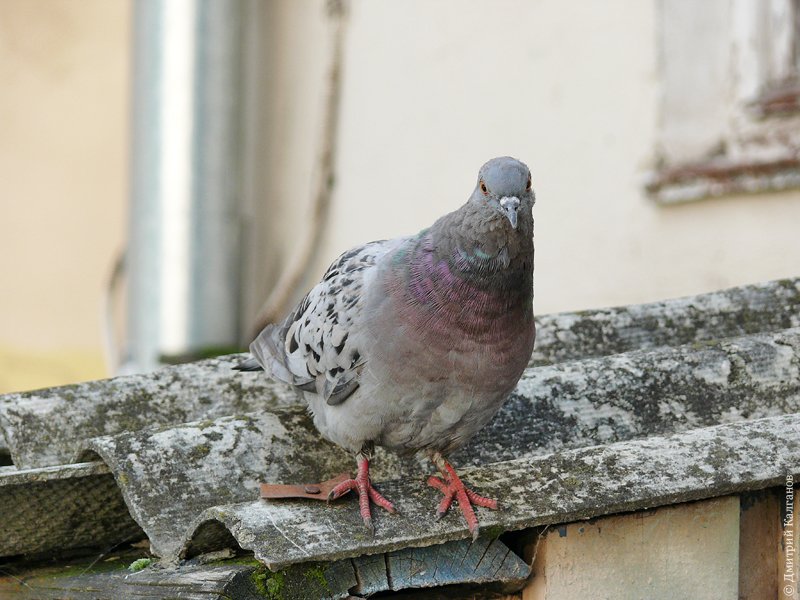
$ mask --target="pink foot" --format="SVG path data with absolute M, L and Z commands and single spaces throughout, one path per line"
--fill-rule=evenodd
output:
M 359 456 L 357 461 L 358 467 L 358 473 L 355 479 L 349 479 L 339 484 L 331 490 L 328 496 L 329 501 L 335 500 L 351 490 L 356 489 L 359 495 L 360 513 L 367 528 L 374 533 L 374 527 L 372 523 L 370 505 L 370 501 L 391 513 L 397 512 L 392 503 L 380 494 L 371 484 L 369 476 L 369 462 L 367 458 Z
M 465 487 L 451 465 L 443 460 L 443 466 L 445 471 L 443 480 L 435 476 L 430 476 L 427 481 L 428 484 L 442 492 L 444 496 L 437 509 L 437 518 L 442 518 L 448 511 L 454 499 L 456 499 L 474 540 L 478 538 L 479 530 L 478 521 L 472 505 L 495 509 L 499 508 L 496 500 L 484 497 Z

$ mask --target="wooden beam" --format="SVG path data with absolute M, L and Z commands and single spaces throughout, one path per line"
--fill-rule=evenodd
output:
M 438 587 L 456 584 L 477 586 L 491 584 L 497 589 L 519 589 L 529 574 L 529 567 L 499 539 L 483 538 L 472 544 L 456 542 L 422 548 L 410 548 L 388 553 L 335 561 L 299 564 L 273 573 L 249 556 L 206 563 L 211 557 L 207 555 L 179 566 L 154 562 L 136 573 L 126 568 L 143 554 L 141 550 L 130 549 L 98 557 L 72 560 L 57 566 L 30 566 L 22 563 L 0 567 L 0 597 L 42 600 L 68 597 L 73 600 L 93 600 L 97 598 L 183 598 L 191 600 L 278 598 L 282 600 L 333 599 L 348 598 L 352 595 L 369 596 L 379 592 Z
M 764 598 L 778 598 L 780 588 L 779 581 L 779 553 L 781 543 L 780 488 L 769 489 L 740 495 L 740 503 L 739 596 L 740 600 L 760 600 Z
M 587 598 L 625 600 L 639 600 L 643 598 L 691 598 L 695 600 L 737 600 L 737 582 L 739 539 L 739 499 L 734 496 L 608 517 L 550 528 L 538 545 L 532 579 L 522 593 L 522 600 L 560 600 L 566 598 Z

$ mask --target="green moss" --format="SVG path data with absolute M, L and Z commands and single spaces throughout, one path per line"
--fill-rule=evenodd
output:
M 581 481 L 578 477 L 572 476 L 568 476 L 563 478 L 562 479 L 562 483 L 567 487 L 574 488 L 580 485 Z
M 201 444 L 192 448 L 189 453 L 189 457 L 193 459 L 198 459 L 202 458 L 206 456 L 210 453 L 210 447 L 206 444 Z
M 140 571 L 148 567 L 153 563 L 152 559 L 148 558 L 141 558 L 134 561 L 129 565 L 128 570 L 135 573 Z
M 500 525 L 493 525 L 485 528 L 481 528 L 481 535 L 489 538 L 493 540 L 498 538 L 506 531 L 505 528 Z
M 251 579 L 256 589 L 261 595 L 270 600 L 282 600 L 285 586 L 285 576 L 283 572 L 272 572 L 262 565 L 251 573 Z
M 240 380 L 235 378 L 231 378 L 231 379 L 227 381 L 227 386 L 229 391 L 233 393 L 237 397 L 241 397 L 243 394 L 243 387 Z
M 320 590 L 324 590 L 330 592 L 330 587 L 324 573 L 323 569 L 320 565 L 316 565 L 304 571 L 304 575 L 311 585 L 316 585 Z
M 249 431 L 254 433 L 261 434 L 261 430 L 252 419 L 247 419 L 245 429 Z
M 707 479 L 710 474 L 703 470 L 699 465 L 695 464 L 687 465 L 686 472 L 687 474 L 698 479 L 703 480 Z
M 693 350 L 701 350 L 712 347 L 719 346 L 719 340 L 713 339 L 711 340 L 699 340 L 691 343 L 690 346 Z

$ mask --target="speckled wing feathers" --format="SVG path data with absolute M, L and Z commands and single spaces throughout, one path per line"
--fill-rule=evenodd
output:
M 394 241 L 376 241 L 353 249 L 343 254 L 330 267 L 322 279 L 306 296 L 292 313 L 280 324 L 266 327 L 251 345 L 250 350 L 264 369 L 274 377 L 305 391 L 318 392 L 330 405 L 341 403 L 357 389 L 359 372 L 367 359 L 359 342 L 360 327 L 363 322 L 362 317 L 365 279 L 378 260 L 394 245 Z

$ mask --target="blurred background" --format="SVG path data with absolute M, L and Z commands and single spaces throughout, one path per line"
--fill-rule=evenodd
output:
M 338 254 L 357 243 L 416 232 L 466 200 L 481 164 L 493 156 L 512 155 L 529 164 L 537 196 L 535 308 L 540 313 L 645 302 L 800 274 L 800 11 L 797 0 L 617 0 L 569 3 L 548 0 L 0 0 L 0 393 L 153 369 L 160 364 L 245 348 L 259 326 L 283 315 Z

